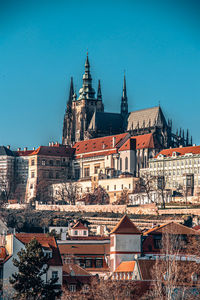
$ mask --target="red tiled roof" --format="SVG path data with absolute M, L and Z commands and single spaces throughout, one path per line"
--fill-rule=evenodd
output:
M 35 150 L 27 150 L 25 151 L 21 150 L 19 151 L 14 151 L 15 155 L 18 156 L 28 156 L 32 154 Z
M 0 261 L 4 260 L 6 257 L 7 256 L 5 247 L 0 247 Z
M 71 148 L 64 145 L 55 145 L 53 146 L 41 146 L 30 154 L 31 155 L 41 155 L 52 156 L 67 157 L 71 157 L 73 155 L 74 151 L 75 150 Z
M 107 151 L 105 150 L 112 150 L 121 146 L 119 143 L 127 136 L 129 135 L 128 133 L 124 133 L 122 134 L 115 135 L 111 136 L 108 136 L 92 139 L 84 141 L 77 142 L 73 147 L 75 150 L 75 154 L 76 156 L 80 154 L 85 154 L 87 153 L 100 151 L 101 155 L 106 155 Z M 115 138 L 115 145 L 113 148 L 113 138 Z
M 171 157 L 173 153 L 173 152 L 177 152 L 180 156 L 184 155 L 188 153 L 196 154 L 200 154 L 200 146 L 191 146 L 189 147 L 184 147 L 180 148 L 182 147 L 177 148 L 165 149 L 158 153 L 155 157 L 156 158 L 161 154 L 167 157 Z
M 132 138 L 136 139 L 136 149 L 150 148 L 154 148 L 154 145 L 153 134 L 151 133 L 147 134 L 146 134 L 133 137 Z
M 78 255 L 92 255 L 101 256 L 106 254 L 109 253 L 110 247 L 110 245 L 108 244 L 87 244 L 83 243 L 85 244 L 60 244 L 58 245 L 60 252 L 61 255 L 67 255 L 71 254 Z
M 119 151 L 121 151 L 133 149 L 133 141 L 135 140 L 136 145 L 136 149 L 150 148 L 154 148 L 155 145 L 154 144 L 153 134 L 151 133 L 142 135 L 134 136 L 129 139 L 120 147 Z
M 35 238 L 41 245 L 42 247 L 46 248 L 50 248 L 52 251 L 52 258 L 49 259 L 48 264 L 51 265 L 57 266 L 61 266 L 62 264 L 61 256 L 60 255 L 58 246 L 54 237 L 52 236 L 48 236 L 47 234 L 39 233 L 18 233 L 14 236 L 24 244 L 26 244 L 30 242 L 31 240 Z
M 78 265 L 76 264 L 64 264 L 63 267 L 63 276 L 70 275 L 71 275 L 71 271 L 72 272 L 75 274 L 72 276 L 91 276 L 91 274 L 84 269 Z
M 135 261 L 126 261 L 122 262 L 116 269 L 115 272 L 133 272 L 135 267 Z
M 73 229 L 87 229 L 88 231 L 88 229 L 82 222 L 78 221 L 72 228 Z
M 114 228 L 110 233 L 111 234 L 141 234 L 141 232 L 139 230 L 134 224 L 128 217 L 129 216 L 125 215 Z
M 199 232 L 194 230 L 194 229 L 188 227 L 181 224 L 180 224 L 173 222 L 168 222 L 168 223 L 158 226 L 155 227 L 150 229 L 143 233 L 143 235 L 156 234 L 161 234 L 166 232 L 172 234 L 177 234 L 192 235 L 196 235 L 200 234 Z

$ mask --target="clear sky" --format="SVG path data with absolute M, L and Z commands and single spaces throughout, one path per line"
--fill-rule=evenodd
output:
M 124 70 L 126 70 L 129 111 L 155 106 L 160 104 L 167 118 L 172 118 L 174 131 L 177 127 L 188 128 L 192 134 L 194 143 L 200 144 L 199 116 L 200 108 L 200 1 L 170 0 L 132 0 L 114 1 L 60 0 L 0 0 L 0 144 L 9 145 L 13 148 L 20 147 L 46 145 L 50 141 L 61 141 L 63 118 L 69 89 L 70 77 L 73 76 L 77 91 L 81 88 L 87 48 L 88 48 L 94 89 L 97 89 L 97 80 L 101 78 L 103 99 L 106 111 L 119 112 Z

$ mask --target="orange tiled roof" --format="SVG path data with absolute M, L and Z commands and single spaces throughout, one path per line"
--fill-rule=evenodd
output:
M 166 232 L 172 234 L 177 234 L 194 235 L 199 235 L 200 233 L 197 231 L 184 225 L 173 222 L 168 222 L 168 223 L 158 226 L 155 227 L 150 229 L 143 233 L 143 235 L 155 234 L 159 234 L 166 233 Z
M 153 148 L 154 148 L 154 143 L 153 134 L 151 133 L 142 135 L 134 136 L 129 139 L 123 144 L 119 150 L 121 151 L 126 150 L 130 150 L 131 148 L 131 141 L 136 140 L 136 149 Z
M 52 236 L 48 236 L 47 234 L 39 233 L 18 233 L 14 236 L 24 244 L 26 244 L 30 242 L 31 240 L 35 238 L 41 245 L 42 247 L 47 248 L 51 248 L 52 252 L 52 257 L 48 262 L 49 265 L 61 266 L 62 264 L 61 256 L 60 255 L 58 246 L 54 237 Z
M 117 272 L 133 272 L 135 265 L 135 261 L 125 261 L 123 262 L 119 265 L 115 271 L 115 272 L 119 273 Z
M 72 228 L 73 229 L 88 229 L 82 222 L 78 221 Z
M 156 158 L 161 154 L 167 157 L 171 157 L 173 153 L 173 152 L 177 152 L 180 156 L 187 154 L 185 153 L 200 154 L 200 146 L 190 146 L 188 147 L 184 147 L 180 148 L 182 147 L 177 148 L 165 149 L 158 153 L 155 157 Z
M 67 157 L 71 157 L 73 155 L 74 151 L 73 149 L 64 145 L 56 145 L 52 146 L 41 146 L 31 153 L 30 152 L 31 157 L 33 155 L 41 155 L 52 156 Z
M 120 143 L 126 136 L 130 136 L 129 135 L 128 133 L 124 133 L 122 134 L 108 136 L 92 139 L 84 141 L 77 142 L 73 147 L 75 150 L 75 154 L 76 156 L 80 154 L 85 154 L 87 153 L 100 151 L 102 155 L 108 152 L 105 150 L 111 150 L 117 148 L 121 146 Z M 113 138 L 115 138 L 115 145 L 113 148 Z
M 129 216 L 125 215 L 114 228 L 110 233 L 111 234 L 141 234 L 141 232 L 139 230 L 134 224 L 128 217 Z

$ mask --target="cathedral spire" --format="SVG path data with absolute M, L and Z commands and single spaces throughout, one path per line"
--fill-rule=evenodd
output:
M 123 89 L 121 101 L 121 114 L 123 117 L 127 116 L 128 112 L 128 101 L 126 87 L 126 80 L 125 73 L 124 71 L 124 76 Z
M 97 100 L 102 100 L 101 86 L 100 81 L 99 79 L 98 84 L 98 89 L 97 96 Z
M 69 95 L 67 103 L 67 113 L 70 113 L 72 109 L 72 105 L 74 90 L 73 81 L 73 77 L 71 77 L 70 86 Z
M 87 51 L 87 55 L 85 63 L 85 71 L 83 75 L 83 85 L 81 89 L 79 91 L 80 96 L 79 96 L 78 100 L 87 99 L 95 100 L 95 92 L 93 88 L 92 87 L 92 78 L 90 72 L 90 65 L 88 56 L 88 52 Z

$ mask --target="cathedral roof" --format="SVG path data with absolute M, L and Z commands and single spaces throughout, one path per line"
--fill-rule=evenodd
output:
M 159 121 L 159 117 L 163 119 L 162 121 L 166 122 L 165 120 L 161 109 L 160 106 L 156 106 L 158 107 L 154 107 L 140 110 L 131 112 L 129 115 L 128 119 L 128 123 L 127 130 L 134 130 L 140 128 L 145 128 L 150 127 L 152 126 Z
M 127 215 L 125 215 L 114 228 L 110 233 L 111 234 L 141 234 L 140 230 L 139 230 L 129 218 Z
M 101 133 L 101 132 L 105 134 L 105 133 L 109 134 L 110 133 L 119 133 L 123 131 L 123 119 L 121 114 L 117 113 L 100 112 L 96 112 L 94 113 L 89 125 L 88 130 L 94 130 Z
M 186 154 L 189 153 L 196 154 L 200 154 L 200 146 L 190 146 L 188 147 L 183 147 L 175 148 L 165 149 L 163 150 L 155 156 L 156 158 L 161 154 L 167 157 L 171 157 L 174 152 L 175 152 L 179 155 L 181 156 Z

